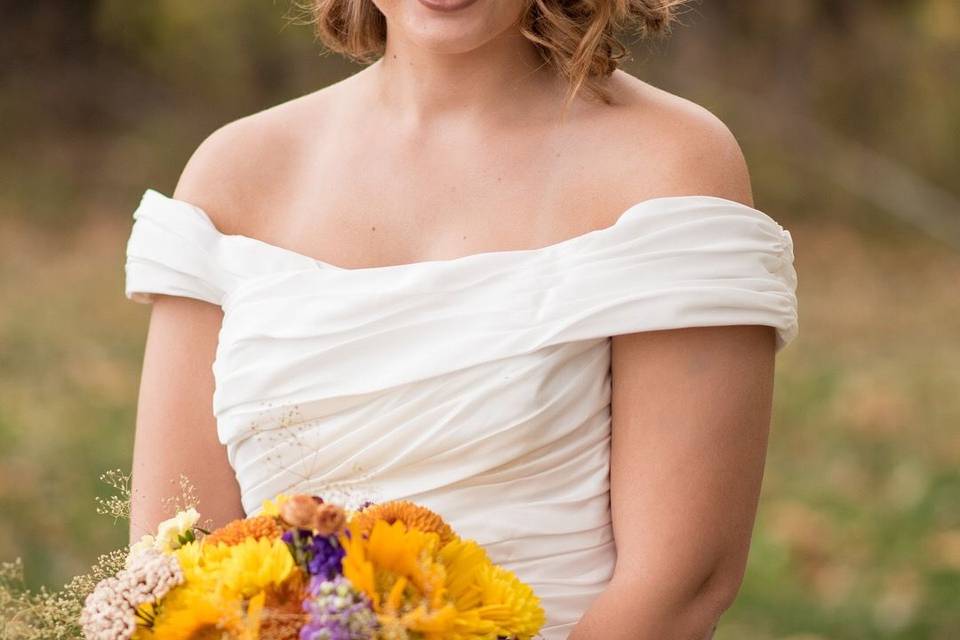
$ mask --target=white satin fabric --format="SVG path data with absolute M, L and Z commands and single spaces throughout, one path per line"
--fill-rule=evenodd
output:
M 220 233 L 203 209 L 148 188 L 136 210 L 127 249 L 125 296 L 148 304 L 157 293 L 197 298 L 222 307 L 224 315 L 213 371 L 217 385 L 211 404 L 249 515 L 257 513 L 263 500 L 281 492 L 311 492 L 349 503 L 406 498 L 438 511 L 462 536 L 474 539 L 539 593 L 548 616 L 543 638 L 562 640 L 611 578 L 616 556 L 611 527 L 608 480 L 611 415 L 610 336 L 634 332 L 694 326 L 753 324 L 775 326 L 778 352 L 797 335 L 796 275 L 791 234 L 765 213 L 735 201 L 701 195 L 654 198 L 634 204 L 610 226 L 537 249 L 487 252 L 451 259 L 360 269 L 341 268 L 250 237 Z

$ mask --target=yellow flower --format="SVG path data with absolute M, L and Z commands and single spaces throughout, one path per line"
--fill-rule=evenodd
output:
M 261 615 L 265 594 L 258 594 L 245 603 L 242 599 L 230 597 L 204 589 L 185 585 L 172 591 L 164 600 L 151 630 L 139 631 L 133 640 L 220 640 L 225 637 L 235 640 L 257 640 Z
M 456 615 L 454 606 L 444 599 L 444 569 L 436 560 L 439 538 L 436 533 L 409 529 L 400 520 L 391 524 L 381 520 L 374 523 L 368 537 L 361 536 L 360 523 L 350 524 L 350 535 L 339 538 L 346 551 L 343 562 L 344 576 L 369 597 L 381 623 L 387 628 L 405 627 L 411 631 L 422 633 L 427 640 L 449 637 L 445 633 L 453 631 Z
M 268 588 L 274 589 L 278 588 L 300 570 L 295 564 L 285 542 L 278 538 L 247 538 L 238 544 L 228 545 L 223 543 L 207 544 L 203 542 L 192 542 L 175 551 L 187 583 L 201 585 L 205 588 L 222 593 L 229 597 L 242 597 L 249 598 Z
M 511 572 L 497 565 L 489 563 L 479 573 L 479 587 L 483 595 L 483 604 L 478 613 L 483 619 L 493 621 L 497 626 L 497 635 L 508 636 L 526 640 L 536 635 L 545 623 L 545 613 L 537 597 L 529 586 L 522 582 Z
M 481 621 L 494 625 L 495 635 L 515 637 L 525 640 L 536 635 L 545 622 L 545 615 L 537 597 L 529 586 L 522 582 L 511 572 L 493 563 L 483 548 L 473 541 L 456 540 L 442 547 L 439 553 L 440 558 L 447 570 L 447 583 L 448 595 L 460 610 L 476 616 Z
M 200 541 L 193 541 L 184 545 L 172 552 L 177 559 L 184 576 L 184 584 L 193 587 L 208 586 L 216 577 L 214 573 L 209 570 L 204 557 L 204 544 Z
M 138 636 L 137 640 L 220 640 L 225 637 L 234 640 L 257 640 L 267 619 L 267 612 L 287 601 L 296 602 L 298 612 L 304 576 L 294 561 L 285 543 L 279 538 L 247 538 L 237 544 L 191 542 L 174 551 L 185 577 L 184 583 L 167 594 L 157 609 L 153 630 Z
M 299 571 L 285 542 L 279 538 L 275 539 L 262 538 L 256 539 L 247 538 L 244 542 L 230 546 L 220 544 L 214 545 L 211 556 L 216 556 L 222 553 L 217 570 L 219 579 L 224 588 L 230 592 L 249 597 L 267 588 L 279 588 L 291 575 L 294 571 Z
M 370 598 L 386 636 L 403 638 L 402 628 L 418 634 L 426 640 L 492 640 L 499 636 L 514 636 L 526 640 L 536 635 L 544 623 L 544 612 L 532 590 L 509 571 L 493 564 L 482 547 L 474 542 L 455 538 L 441 547 L 438 533 L 409 529 L 399 520 L 390 524 L 382 520 L 374 522 L 367 537 L 361 534 L 364 523 L 350 523 L 350 536 L 340 537 L 346 553 L 343 562 L 344 576 Z
M 265 499 L 262 503 L 261 511 L 258 515 L 274 517 L 279 517 L 281 508 L 285 502 L 289 499 L 289 495 L 281 493 L 277 495 L 272 499 Z
M 498 636 L 512 636 L 517 634 L 499 621 L 510 623 L 511 610 L 496 599 L 487 597 L 482 584 L 485 573 L 495 568 L 484 550 L 474 542 L 455 539 L 443 547 L 439 552 L 439 558 L 445 568 L 447 597 L 459 612 L 455 633 L 449 636 L 451 639 L 468 640 L 492 639 Z

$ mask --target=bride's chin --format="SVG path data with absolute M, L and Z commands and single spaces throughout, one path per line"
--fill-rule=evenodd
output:
M 382 12 L 387 16 L 388 29 L 392 27 L 404 33 L 403 38 L 427 50 L 449 54 L 466 53 L 482 45 L 506 27 L 503 3 L 492 0 L 377 0 Z

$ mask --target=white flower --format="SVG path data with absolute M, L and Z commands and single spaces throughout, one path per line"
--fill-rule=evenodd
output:
M 157 534 L 154 543 L 154 548 L 166 553 L 181 547 L 180 537 L 185 536 L 191 531 L 199 519 L 200 515 L 193 506 L 188 509 L 177 513 L 175 517 L 164 521 L 159 524 Z
M 149 550 L 158 550 L 155 537 L 150 534 L 146 534 L 141 537 L 139 541 L 131 545 L 126 559 L 125 566 L 130 567 L 132 562 L 135 557 Z
M 164 553 L 169 553 L 181 546 L 180 536 L 190 538 L 192 534 L 188 535 L 192 530 L 199 519 L 200 515 L 195 508 L 191 507 L 186 510 L 178 512 L 174 517 L 164 521 L 158 525 L 158 531 L 156 535 L 146 534 L 141 537 L 139 541 L 130 545 L 125 564 L 129 568 L 134 559 L 145 552 L 154 550 Z

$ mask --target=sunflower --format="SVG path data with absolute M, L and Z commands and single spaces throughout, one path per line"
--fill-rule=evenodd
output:
M 265 596 L 262 592 L 245 603 L 241 598 L 233 598 L 204 589 L 184 585 L 174 590 L 164 599 L 159 609 L 152 629 L 139 631 L 133 640 L 220 640 L 225 637 L 237 640 L 258 640 L 260 617 Z
M 545 613 L 531 587 L 518 579 L 516 575 L 504 568 L 491 562 L 482 548 L 473 541 L 459 541 L 441 549 L 441 555 L 448 569 L 448 585 L 450 596 L 462 606 L 476 597 L 479 602 L 472 602 L 470 607 L 480 618 L 496 625 L 496 635 L 513 637 L 526 640 L 536 635 L 545 623 Z M 456 561 L 451 562 L 450 555 L 474 554 L 483 556 L 485 561 L 470 560 L 471 566 L 479 567 L 473 575 L 472 584 L 460 579 L 460 573 L 456 567 Z M 464 575 L 472 575 L 468 570 Z
M 361 535 L 360 524 L 350 524 L 349 534 L 340 537 L 346 553 L 343 562 L 344 576 L 359 590 L 368 596 L 384 630 L 400 628 L 420 633 L 429 640 L 449 637 L 455 626 L 457 612 L 453 605 L 444 598 L 444 567 L 435 560 L 440 538 L 436 533 L 407 528 L 403 522 L 388 523 L 380 519 L 374 523 L 368 537 Z
M 290 573 L 289 577 L 279 584 L 267 586 L 262 593 L 265 597 L 260 623 L 259 640 L 299 640 L 300 630 L 309 619 L 309 615 L 304 611 L 303 602 L 308 595 L 306 575 L 298 569 Z
M 522 582 L 511 572 L 493 563 L 483 548 L 473 541 L 457 539 L 446 545 L 439 551 L 438 557 L 446 570 L 446 582 L 447 596 L 460 612 L 456 638 L 483 638 L 504 636 L 526 640 L 536 635 L 545 621 L 544 612 L 531 588 Z
M 499 636 L 515 637 L 526 640 L 536 635 L 544 623 L 544 612 L 532 590 L 509 571 L 493 564 L 484 550 L 477 543 L 456 538 L 441 546 L 438 534 L 409 528 L 400 520 L 390 523 L 381 520 L 374 522 L 368 536 L 361 535 L 361 523 L 351 522 L 349 534 L 340 537 L 346 553 L 343 562 L 344 577 L 370 598 L 385 637 L 405 637 L 401 630 L 419 633 L 426 640 L 490 640 Z

